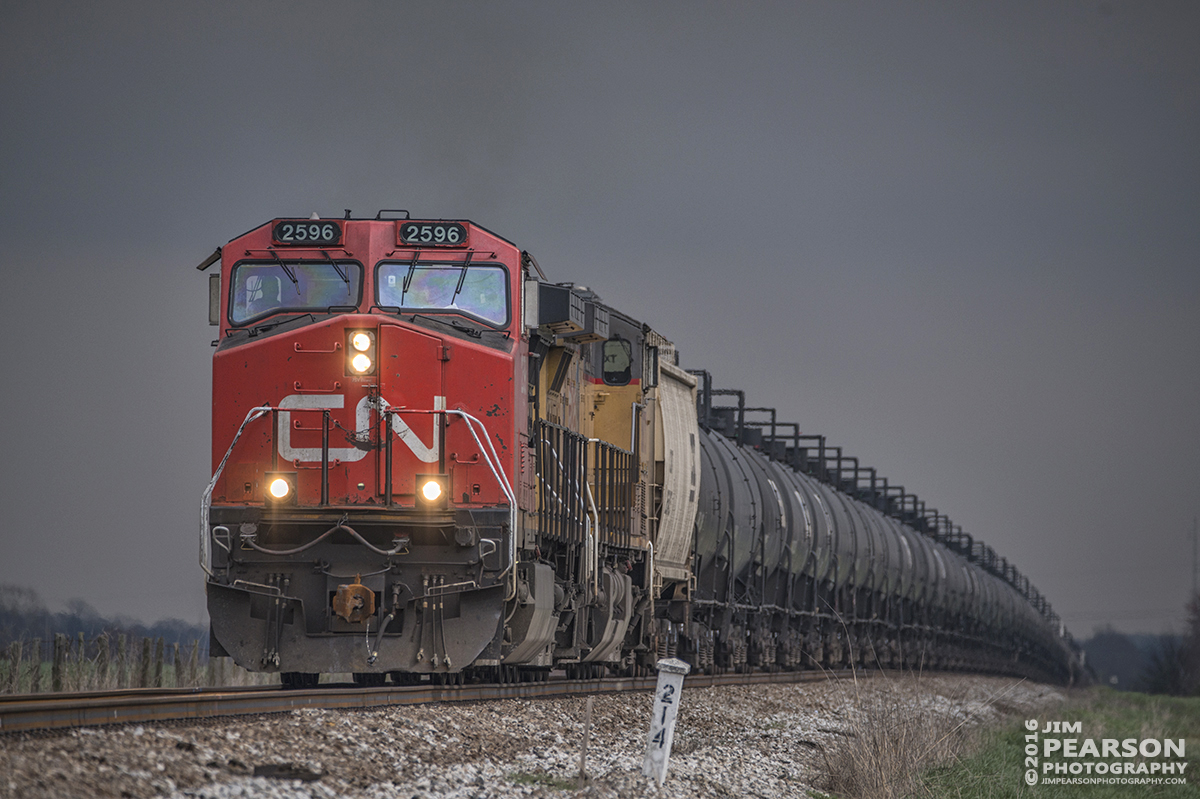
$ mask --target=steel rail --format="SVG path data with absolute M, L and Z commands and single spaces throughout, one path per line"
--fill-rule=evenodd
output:
M 653 690 L 658 678 L 651 676 L 635 678 L 625 677 L 521 683 L 485 683 L 456 686 L 430 685 L 365 688 L 339 684 L 299 690 L 286 690 L 273 686 L 178 689 L 135 689 L 102 692 L 11 695 L 0 696 L 0 734 L 104 725 L 280 713 L 301 709 L 356 709 L 449 702 L 493 701 Z M 833 677 L 851 677 L 852 671 L 783 671 L 771 673 L 761 672 L 687 675 L 684 687 L 691 688 L 821 681 Z

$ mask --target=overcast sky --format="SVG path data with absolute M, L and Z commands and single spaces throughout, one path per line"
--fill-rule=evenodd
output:
M 551 279 L 581 282 L 678 343 L 686 367 L 699 368 L 879 469 L 1018 564 L 1082 638 L 1106 622 L 1128 632 L 1178 629 L 1192 584 L 1192 521 L 1200 506 L 1200 5 L 1193 2 L 818 3 L 66 2 L 0 2 L 0 333 L 2 437 L 0 487 L 0 582 L 34 587 L 53 606 L 78 596 L 105 613 L 204 620 L 203 578 L 196 561 L 198 502 L 209 475 L 210 357 L 206 277 L 192 268 L 220 244 L 275 217 L 409 208 L 416 217 L 470 218 L 533 252 Z

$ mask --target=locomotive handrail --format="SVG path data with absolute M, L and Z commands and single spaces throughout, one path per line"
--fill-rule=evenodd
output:
M 603 533 L 607 543 L 627 547 L 632 533 L 634 454 L 633 450 L 626 451 L 608 441 L 598 438 L 588 438 L 587 445 L 594 446 L 595 458 L 585 469 L 584 481 L 595 482 L 601 513 L 595 505 L 597 538 Z
M 516 561 L 517 507 L 514 493 L 502 469 L 498 468 L 499 460 L 486 427 L 481 421 L 462 410 L 441 409 L 443 410 L 402 409 L 406 413 L 443 414 L 459 416 L 466 422 L 468 430 L 509 502 L 510 528 L 509 564 L 499 577 L 511 574 L 511 586 L 506 602 L 516 597 Z M 269 413 L 278 412 L 279 407 L 265 405 L 251 408 L 239 428 L 203 494 L 200 517 L 200 563 L 207 576 L 214 576 L 211 567 L 211 545 L 209 535 L 209 523 L 212 493 L 238 441 L 249 423 Z M 479 425 L 489 446 L 485 449 L 473 425 Z M 386 401 L 380 396 L 379 401 L 382 410 L 391 410 Z
M 455 415 L 463 419 L 485 461 L 509 502 L 510 527 L 509 546 L 509 562 L 501 577 L 507 573 L 511 574 L 511 586 L 506 601 L 510 601 L 515 598 L 517 592 L 516 555 L 517 519 L 517 506 L 515 495 L 504 471 L 499 468 L 499 459 L 486 426 L 480 420 L 460 409 L 392 409 L 390 405 L 383 397 L 379 397 L 380 410 L 395 413 L 409 413 Z M 485 449 L 473 425 L 478 425 L 483 432 L 489 448 Z
M 231 454 L 234 447 L 248 424 L 252 421 L 277 409 L 270 406 L 257 406 L 250 410 L 239 428 L 202 496 L 200 527 L 200 562 L 203 570 L 209 577 L 214 576 L 210 566 L 211 558 L 211 546 L 209 538 L 209 521 L 212 493 L 219 478 Z
M 487 434 L 487 428 L 481 421 L 461 410 L 448 410 L 444 413 L 452 413 L 460 416 L 468 423 L 468 428 L 494 475 L 504 491 L 510 503 L 510 559 L 507 568 L 511 574 L 511 589 L 506 601 L 510 601 L 516 597 L 517 593 L 516 546 L 517 527 L 517 504 L 513 490 L 502 470 L 498 470 L 484 450 L 471 423 L 477 424 Z M 491 443 L 490 435 L 485 435 L 491 453 L 497 464 L 499 460 Z
M 590 523 L 578 472 L 582 472 L 582 483 L 587 484 L 587 439 L 562 426 L 539 419 L 537 423 L 538 469 L 538 482 L 543 492 L 547 492 L 557 505 L 552 512 L 548 512 L 544 502 L 539 500 L 539 531 L 545 525 L 559 524 L 565 529 L 552 535 L 564 534 L 571 537 L 578 535 L 581 543 L 587 537 Z M 546 455 L 547 451 L 560 479 L 560 493 L 551 477 L 555 474 Z M 556 445 L 563 448 L 562 455 Z
M 585 476 L 584 485 L 585 491 L 592 515 L 595 520 L 594 526 L 591 518 L 587 518 L 588 524 L 587 535 L 589 547 L 590 569 L 592 574 L 593 592 L 598 592 L 599 552 L 599 536 L 600 528 L 599 517 L 589 484 Z
M 580 500 L 580 504 L 582 504 L 582 496 L 579 490 L 578 484 L 578 480 L 572 480 L 567 471 L 558 452 L 551 441 L 543 435 L 539 442 L 545 445 L 553 457 L 554 461 L 558 468 L 558 472 L 565 478 L 568 489 L 574 484 L 576 498 Z M 564 505 L 563 500 L 554 489 L 553 484 L 546 488 L 560 507 Z M 586 521 L 586 512 L 584 515 Z
M 211 567 L 211 545 L 209 537 L 209 524 L 212 493 L 238 441 L 249 423 L 269 413 L 275 416 L 281 408 L 275 406 L 265 405 L 255 407 L 249 410 L 206 488 L 202 496 L 200 532 L 200 563 L 207 576 L 214 576 Z M 292 412 L 311 410 L 322 410 L 324 417 L 324 431 L 322 453 L 322 504 L 327 504 L 328 448 L 328 409 L 316 409 L 293 408 L 285 410 Z M 278 448 L 272 443 L 272 467 L 277 469 Z M 273 420 L 272 429 L 273 436 L 278 430 L 278 425 Z
M 583 524 L 584 570 L 583 581 L 592 583 L 593 591 L 598 591 L 599 577 L 599 542 L 601 527 L 599 515 L 587 475 L 586 447 L 599 439 L 581 439 L 584 446 L 584 460 L 581 479 L 579 474 L 570 473 L 554 444 L 544 433 L 545 427 L 559 428 L 542 420 L 542 431 L 538 443 L 548 450 L 563 481 L 563 488 L 574 495 L 582 512 Z M 572 523 L 576 522 L 578 517 L 549 482 L 542 479 L 543 488 L 552 496 L 558 507 L 566 512 L 566 518 Z

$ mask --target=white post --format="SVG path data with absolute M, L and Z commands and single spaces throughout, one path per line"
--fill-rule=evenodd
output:
M 656 779 L 660 789 L 665 780 L 673 739 L 676 717 L 685 675 L 690 671 L 690 665 L 680 660 L 672 658 L 658 661 L 657 668 L 659 673 L 655 696 L 655 701 L 642 772 L 646 776 Z

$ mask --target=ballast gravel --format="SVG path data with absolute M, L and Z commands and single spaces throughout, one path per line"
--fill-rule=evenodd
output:
M 0 736 L 0 797 L 15 799 L 78 797 L 166 797 L 173 799 L 393 799 L 527 797 L 773 797 L 797 797 L 822 786 L 830 753 L 853 744 L 855 725 L 863 723 L 864 708 L 880 706 L 939 717 L 953 725 L 993 724 L 1015 714 L 1032 715 L 1065 699 L 1060 689 L 1014 679 L 953 675 L 875 676 L 786 685 L 683 689 L 668 777 L 662 790 L 640 774 L 653 698 L 651 692 L 595 695 L 584 783 L 578 783 L 586 698 L 579 697 L 384 708 L 364 711 L 306 710 L 263 716 L 76 729 L 63 732 Z

